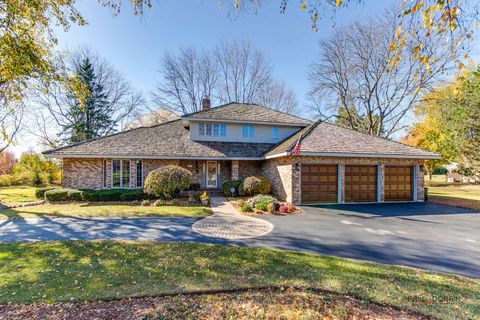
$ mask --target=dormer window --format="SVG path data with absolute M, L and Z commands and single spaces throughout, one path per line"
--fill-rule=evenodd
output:
M 245 138 L 254 138 L 255 134 L 255 127 L 252 125 L 243 125 L 242 128 L 242 137 Z
M 215 124 L 203 123 L 199 123 L 199 135 L 202 136 L 226 136 L 226 124 Z

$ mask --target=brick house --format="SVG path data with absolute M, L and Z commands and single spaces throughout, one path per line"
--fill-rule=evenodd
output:
M 203 189 L 220 189 L 223 182 L 232 179 L 241 179 L 253 175 L 264 175 L 272 181 L 272 192 L 280 199 L 298 204 L 321 203 L 404 201 L 422 201 L 424 197 L 423 172 L 423 161 L 427 159 L 439 159 L 440 155 L 384 139 L 363 134 L 325 122 L 313 122 L 299 117 L 252 104 L 231 103 L 210 109 L 210 100 L 204 98 L 202 111 L 183 116 L 179 119 L 155 126 L 138 128 L 89 141 L 47 151 L 44 155 L 63 159 L 63 183 L 65 187 L 86 189 L 141 188 L 148 173 L 155 169 L 168 164 L 178 165 L 191 171 L 197 184 Z M 299 155 L 292 155 L 292 151 L 299 144 Z

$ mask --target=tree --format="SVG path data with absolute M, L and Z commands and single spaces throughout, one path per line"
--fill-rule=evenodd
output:
M 460 73 L 453 81 L 443 86 L 439 86 L 424 96 L 415 110 L 417 120 L 413 127 L 409 130 L 409 134 L 403 141 L 409 144 L 427 149 L 442 154 L 442 160 L 430 160 L 425 163 L 430 176 L 437 166 L 455 161 L 460 163 L 463 167 L 470 168 L 476 171 L 480 171 L 480 156 L 478 152 L 480 148 L 480 115 L 480 69 Z
M 298 101 L 295 92 L 291 89 L 287 88 L 285 82 L 272 80 L 270 81 L 261 88 L 255 100 L 260 105 L 286 113 L 295 114 L 299 112 Z
M 252 103 L 256 102 L 261 90 L 272 82 L 271 71 L 272 67 L 260 50 L 252 48 L 251 43 L 247 41 L 237 41 L 224 42 L 217 46 L 214 52 L 219 68 L 219 86 L 217 93 L 220 103 L 236 102 L 245 103 Z
M 338 30 L 328 39 L 320 43 L 321 53 L 319 58 L 311 64 L 309 74 L 311 86 L 309 93 L 312 109 L 316 116 L 323 119 L 336 117 L 351 128 L 373 135 L 389 138 L 406 128 L 407 124 L 405 120 L 411 113 L 422 93 L 426 90 L 440 77 L 451 61 L 449 54 L 438 47 L 433 37 L 425 39 L 422 54 L 430 58 L 436 55 L 436 60 L 427 65 L 414 58 L 410 53 L 416 49 L 406 42 L 401 52 L 393 53 L 390 49 L 391 40 L 396 36 L 397 15 L 392 11 L 381 17 L 363 22 L 356 22 L 344 29 Z M 391 60 L 397 53 L 402 55 L 395 68 L 391 68 Z M 323 104 L 317 103 L 323 100 Z
M 18 181 L 27 181 L 31 184 L 36 186 L 40 185 L 44 183 L 51 183 L 57 180 L 59 176 L 61 171 L 60 167 L 51 160 L 46 160 L 40 155 L 36 153 L 32 152 L 28 152 L 22 154 L 18 162 L 13 169 L 13 174 Z
M 62 72 L 56 80 L 46 83 L 42 83 L 42 90 L 37 95 L 36 101 L 48 111 L 49 115 L 60 128 L 58 135 L 64 143 L 73 143 L 103 136 L 126 128 L 134 114 L 143 107 L 143 97 L 134 91 L 129 83 L 109 64 L 88 50 L 84 49 L 71 55 L 67 61 L 61 68 Z M 44 136 L 45 141 L 55 141 L 57 140 Z M 45 122 L 39 122 L 40 127 Z
M 16 163 L 16 159 L 14 154 L 7 150 L 6 151 L 0 152 L 0 175 L 9 174 L 10 174 L 12 170 Z
M 272 79 L 271 72 L 272 67 L 261 51 L 254 49 L 248 41 L 233 41 L 219 44 L 215 49 L 199 52 L 193 48 L 180 49 L 177 55 L 166 51 L 161 60 L 159 73 L 163 76 L 152 95 L 153 100 L 158 108 L 170 110 L 175 113 L 184 114 L 201 110 L 201 101 L 204 96 L 209 96 L 216 103 L 221 104 L 230 102 L 249 103 L 259 103 L 271 108 L 286 112 L 293 111 L 297 106 L 296 97 L 292 90 L 288 89 L 284 83 Z
M 200 110 L 201 99 L 205 96 L 212 96 L 213 90 L 217 83 L 218 75 L 217 64 L 211 53 L 206 51 L 199 53 L 193 48 L 188 48 L 184 49 L 180 49 L 177 56 L 167 51 L 162 58 L 159 71 L 162 75 L 163 80 L 159 82 L 156 89 L 152 94 L 153 101 L 160 109 L 166 109 L 183 114 L 194 112 Z
M 156 109 L 143 113 L 137 113 L 133 122 L 129 125 L 129 129 L 140 127 L 148 127 L 160 124 L 177 119 L 178 119 L 178 115 L 168 110 L 162 109 Z

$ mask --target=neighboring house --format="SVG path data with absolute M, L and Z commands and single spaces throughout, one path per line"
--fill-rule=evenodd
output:
M 424 200 L 423 163 L 424 159 L 439 159 L 440 155 L 384 139 L 363 134 L 325 122 L 313 122 L 299 117 L 252 104 L 231 103 L 210 109 L 210 99 L 202 100 L 203 111 L 185 115 L 178 120 L 151 127 L 143 127 L 44 152 L 47 156 L 61 158 L 63 162 L 63 185 L 67 187 L 88 189 L 141 188 L 148 173 L 155 169 L 168 164 L 178 165 L 191 171 L 197 184 L 203 189 L 220 189 L 223 181 L 234 179 L 241 179 L 254 175 L 268 176 L 272 183 L 272 191 L 278 198 L 297 204 L 316 203 L 406 201 L 420 201 Z M 291 155 L 298 143 L 300 155 Z

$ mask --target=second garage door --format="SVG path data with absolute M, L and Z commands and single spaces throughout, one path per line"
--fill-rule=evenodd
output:
M 377 202 L 377 166 L 345 166 L 345 202 Z
M 303 204 L 314 203 L 333 203 L 337 202 L 338 186 L 337 165 L 316 165 L 302 164 L 301 173 L 301 199 Z

